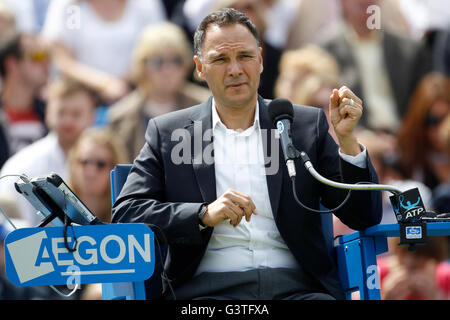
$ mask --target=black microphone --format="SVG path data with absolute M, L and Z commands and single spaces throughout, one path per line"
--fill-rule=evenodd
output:
M 280 137 L 281 142 L 282 150 L 287 167 L 290 178 L 294 177 L 296 174 L 294 159 L 299 158 L 299 153 L 292 143 L 291 130 L 291 126 L 294 116 L 293 105 L 288 99 L 279 98 L 271 101 L 268 106 L 268 112 L 271 119 L 274 124 L 278 130 Z

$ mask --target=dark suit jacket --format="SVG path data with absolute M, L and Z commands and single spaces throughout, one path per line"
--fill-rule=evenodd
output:
M 171 150 L 179 141 L 171 141 L 171 133 L 178 128 L 185 128 L 194 137 L 194 121 L 201 121 L 203 132 L 212 127 L 211 98 L 202 104 L 154 118 L 149 121 L 145 145 L 136 159 L 125 184 L 113 208 L 113 222 L 136 222 L 153 224 L 159 226 L 154 231 L 158 236 L 158 229 L 162 229 L 169 244 L 169 251 L 165 266 L 166 275 L 171 281 L 172 286 L 176 287 L 193 276 L 203 256 L 214 228 L 199 229 L 198 215 L 204 203 L 210 203 L 217 199 L 216 190 L 214 164 L 196 163 L 201 154 L 194 145 L 200 141 L 190 141 L 193 163 L 175 165 L 171 159 Z M 330 293 L 337 298 L 344 298 L 333 259 L 329 256 L 322 231 L 320 215 L 306 211 L 296 204 L 292 192 L 292 185 L 283 161 L 283 157 L 280 146 L 279 155 L 279 169 L 276 174 L 266 175 L 271 204 L 276 224 L 282 237 L 303 269 L 319 282 Z M 298 150 L 303 150 L 307 152 L 317 171 L 329 178 L 338 181 L 342 179 L 347 182 L 370 181 L 377 182 L 377 176 L 369 160 L 367 162 L 368 169 L 361 169 L 339 159 L 338 147 L 328 133 L 328 125 L 323 111 L 317 108 L 300 106 L 294 106 L 294 123 L 292 127 L 293 141 Z M 354 192 L 345 206 L 335 214 L 346 224 L 353 229 L 362 229 L 380 222 L 382 216 L 380 192 L 360 192 Z M 297 174 L 296 185 L 299 197 L 308 206 L 318 209 L 320 197 L 325 207 L 334 208 L 343 200 L 347 192 L 329 187 L 318 182 L 297 162 Z M 267 112 L 267 101 L 259 97 L 260 111 L 260 124 L 262 129 L 275 129 Z M 201 141 L 204 150 L 213 140 Z M 270 142 L 264 154 L 271 155 Z M 271 135 L 271 130 L 262 131 L 263 134 Z

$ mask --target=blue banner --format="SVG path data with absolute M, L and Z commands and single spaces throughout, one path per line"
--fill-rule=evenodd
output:
M 77 249 L 72 252 L 66 249 L 64 234 L 64 227 L 28 228 L 17 229 L 9 234 L 5 241 L 5 253 L 6 275 L 11 282 L 18 286 L 63 285 L 69 285 L 89 283 L 128 282 L 142 281 L 151 277 L 154 271 L 154 234 L 149 227 L 143 224 L 108 224 L 104 225 L 72 226 L 67 227 L 67 243 L 69 248 Z

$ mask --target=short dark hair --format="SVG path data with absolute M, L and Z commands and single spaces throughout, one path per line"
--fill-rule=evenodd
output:
M 236 9 L 230 8 L 222 8 L 210 14 L 204 18 L 197 28 L 194 35 L 194 54 L 201 58 L 201 48 L 203 44 L 205 37 L 207 28 L 212 24 L 221 27 L 229 25 L 237 24 L 241 24 L 248 28 L 255 38 L 259 47 L 260 45 L 259 36 L 256 28 L 252 21 L 244 14 Z
M 18 59 L 21 59 L 23 55 L 21 44 L 21 36 L 18 32 L 13 32 L 3 37 L 0 42 L 0 76 L 6 76 L 6 70 L 5 61 L 8 57 L 12 56 Z

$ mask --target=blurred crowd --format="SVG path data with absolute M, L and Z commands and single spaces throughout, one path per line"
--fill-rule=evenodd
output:
M 250 17 L 260 33 L 264 65 L 259 92 L 265 98 L 284 97 L 296 104 L 320 107 L 327 113 L 329 97 L 333 88 L 347 86 L 364 100 L 364 112 L 358 131 L 358 139 L 366 147 L 379 176 L 380 183 L 394 185 L 403 190 L 418 186 L 426 208 L 439 213 L 450 212 L 450 6 L 446 0 L 41 0 L 0 0 L 0 176 L 23 174 L 33 177 L 55 172 L 65 180 L 85 204 L 103 221 L 110 221 L 111 203 L 108 172 L 118 163 L 131 163 L 143 146 L 146 124 L 150 118 L 204 101 L 210 94 L 209 88 L 195 76 L 192 55 L 192 38 L 196 27 L 207 14 L 220 7 L 234 7 Z M 445 238 L 431 242 L 415 253 L 403 250 L 395 243 L 391 243 L 390 250 L 379 262 L 382 296 L 387 299 L 450 299 L 449 240 Z M 13 187 L 17 177 L 0 179 L 0 207 L 20 226 L 36 226 L 42 218 Z M 46 287 L 20 289 L 9 283 L 4 274 L 3 253 L 0 253 L 0 299 L 58 299 L 58 295 Z M 100 299 L 101 293 L 98 285 L 88 285 L 79 290 L 73 299 Z M 396 223 L 387 193 L 383 199 L 383 223 Z M 3 240 L 12 227 L 0 215 L 0 250 L 3 251 Z M 351 232 L 335 218 L 334 235 Z M 413 270 L 419 275 L 411 278 Z

